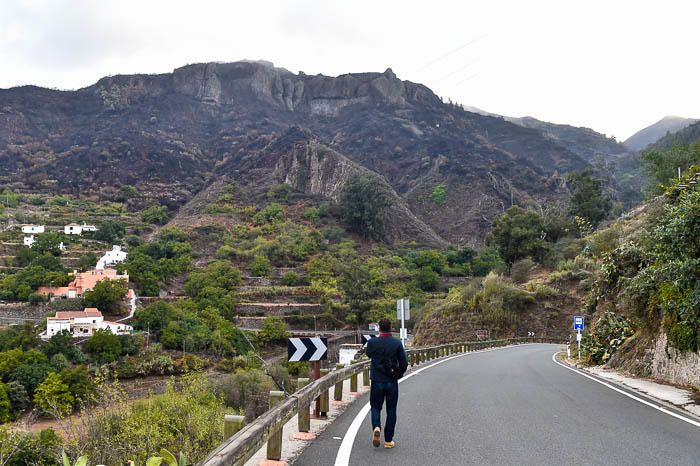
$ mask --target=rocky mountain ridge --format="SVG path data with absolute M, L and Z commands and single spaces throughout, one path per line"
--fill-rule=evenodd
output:
M 563 173 L 588 167 L 590 162 L 535 129 L 517 125 L 498 117 L 480 115 L 444 102 L 425 86 L 400 79 L 389 69 L 381 73 L 356 73 L 337 76 L 295 74 L 266 62 L 190 64 L 167 74 L 110 76 L 78 91 L 57 91 L 29 86 L 0 90 L 0 182 L 16 189 L 101 195 L 129 184 L 175 210 L 223 175 L 242 182 L 266 159 L 261 150 L 286 134 L 290 127 L 299 127 L 321 146 L 337 154 L 336 161 L 351 161 L 355 169 L 366 169 L 382 178 L 415 218 L 434 231 L 442 242 L 480 243 L 494 216 L 513 204 L 536 205 L 561 201 L 567 193 Z M 446 202 L 437 205 L 428 198 L 437 185 L 446 186 Z M 276 177 L 274 170 L 264 170 L 267 184 Z M 280 145 L 276 157 L 290 156 Z

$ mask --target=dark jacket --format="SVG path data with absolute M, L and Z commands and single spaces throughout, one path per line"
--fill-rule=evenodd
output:
M 397 361 L 402 374 L 407 370 L 408 364 L 407 358 L 401 341 L 391 336 L 382 336 L 372 339 L 367 343 L 365 352 L 368 357 L 371 358 L 370 375 L 371 380 L 377 382 L 395 382 L 387 373 L 384 365 L 385 355 L 390 360 Z

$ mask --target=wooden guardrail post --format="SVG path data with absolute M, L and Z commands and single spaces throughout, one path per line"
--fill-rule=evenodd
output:
M 310 412 L 311 404 L 299 406 L 298 419 L 298 428 L 299 432 L 310 432 Z M 301 389 L 309 384 L 310 380 L 309 378 L 298 378 L 297 382 L 299 390 Z
M 342 402 L 343 386 L 344 381 L 342 380 L 341 380 L 335 384 L 334 389 L 334 401 L 338 402 Z M 338 364 L 336 368 L 341 369 L 345 366 L 342 364 Z
M 353 373 L 351 376 L 350 381 L 350 389 L 351 393 L 356 394 L 358 391 L 358 378 L 357 373 Z
M 417 365 L 420 364 L 420 353 L 421 352 L 417 351 L 413 353 L 413 365 Z
M 278 430 L 271 434 L 267 443 L 267 460 L 281 460 L 282 448 L 283 426 L 280 426 Z M 284 392 L 280 391 L 270 391 L 269 400 L 269 405 L 271 409 L 273 407 L 284 399 Z
M 245 424 L 245 420 L 244 416 L 238 415 L 230 415 L 228 414 L 224 416 L 224 440 L 228 439 L 237 433 Z
M 362 373 L 363 375 L 363 386 L 365 387 L 369 387 L 370 385 L 370 372 L 369 368 L 365 368 Z
M 325 389 L 320 396 L 320 416 L 322 419 L 326 419 L 327 415 L 330 410 L 329 389 Z M 321 378 L 329 373 L 329 369 L 321 369 Z

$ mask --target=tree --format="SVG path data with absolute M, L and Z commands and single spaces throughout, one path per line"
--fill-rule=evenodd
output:
M 570 207 L 570 212 L 572 216 L 577 216 L 585 219 L 595 228 L 602 220 L 606 218 L 611 209 L 612 205 L 611 199 L 603 192 L 602 183 L 601 181 L 593 177 L 591 170 L 585 170 L 581 172 L 569 174 L 567 178 L 571 188 Z
M 354 231 L 368 238 L 379 239 L 383 236 L 383 221 L 382 216 L 384 209 L 391 205 L 385 190 L 377 178 L 364 175 L 353 175 L 346 183 L 341 193 L 340 200 L 340 212 L 342 220 Z
M 147 330 L 159 334 L 167 326 L 169 322 L 175 318 L 176 314 L 175 308 L 170 304 L 160 301 L 150 305 L 143 309 L 136 311 L 134 321 L 134 327 L 141 330 Z
M 7 380 L 17 382 L 22 385 L 30 396 L 33 395 L 35 389 L 46 377 L 53 369 L 48 363 L 33 363 L 31 364 L 24 364 L 14 369 L 9 375 Z
M 116 361 L 121 355 L 122 350 L 120 341 L 117 335 L 113 334 L 109 329 L 99 329 L 87 340 L 86 347 L 87 351 L 92 354 L 96 361 L 101 364 L 112 362 Z
M 67 367 L 60 371 L 61 380 L 66 384 L 71 395 L 73 397 L 74 403 L 87 403 L 91 394 L 93 393 L 95 389 L 94 385 L 90 379 L 86 366 L 79 366 L 73 369 Z
M 289 335 L 287 324 L 280 318 L 276 317 L 272 317 L 264 319 L 263 327 L 257 336 L 257 340 L 261 345 L 266 346 L 278 342 L 283 341 L 290 336 Z
M 124 237 L 125 231 L 124 225 L 118 222 L 111 220 L 105 220 L 100 222 L 96 225 L 98 230 L 92 234 L 95 239 L 109 243 L 116 243 Z
M 127 295 L 127 284 L 125 280 L 110 280 L 108 279 L 97 282 L 93 289 L 84 293 L 84 300 L 87 307 L 95 307 L 106 313 L 118 313 L 121 303 Z
M 78 263 L 78 267 L 82 270 L 80 271 L 85 271 L 90 269 L 96 265 L 97 261 L 97 255 L 93 252 L 89 252 L 80 256 Z
M 73 407 L 74 397 L 70 392 L 68 386 L 57 373 L 50 373 L 42 383 L 38 386 L 34 395 L 34 403 L 41 409 L 44 414 L 61 416 L 70 413 Z
M 500 255 L 506 264 L 507 270 L 509 275 L 514 262 L 525 257 L 532 256 L 536 258 L 541 257 L 546 248 L 543 238 L 544 226 L 542 219 L 534 210 L 513 206 L 495 220 L 491 233 L 488 240 L 492 244 L 497 248 Z
M 36 236 L 35 241 L 32 246 L 32 250 L 39 255 L 47 253 L 57 257 L 61 254 L 60 245 L 62 241 L 61 235 L 55 232 L 46 232 Z
M 683 172 L 693 165 L 700 164 L 700 141 L 690 145 L 679 144 L 667 149 L 657 149 L 644 151 L 641 158 L 641 162 L 645 173 L 649 178 L 651 182 L 649 189 L 652 193 L 661 193 L 663 187 L 668 185 L 676 179 L 678 166 Z
M 0 424 L 4 423 L 9 421 L 12 417 L 11 403 L 8 391 L 5 384 L 0 382 Z
M 436 290 L 439 284 L 439 275 L 434 270 L 427 266 L 424 266 L 419 269 L 416 275 L 415 281 L 417 287 L 424 291 L 432 291 Z
M 21 413 L 30 408 L 30 399 L 25 387 L 18 382 L 15 381 L 4 384 L 9 397 L 12 414 L 13 417 L 17 417 Z
M 366 313 L 370 310 L 371 306 L 370 300 L 378 296 L 380 291 L 376 284 L 372 282 L 369 268 L 360 260 L 355 260 L 348 264 L 342 269 L 341 276 L 339 277 L 338 284 L 344 295 L 344 300 L 349 306 L 356 323 L 360 324 L 364 322 Z
M 447 257 L 439 251 L 435 250 L 419 250 L 413 258 L 413 261 L 418 268 L 427 267 L 439 274 L 443 272 L 447 267 L 448 264 Z

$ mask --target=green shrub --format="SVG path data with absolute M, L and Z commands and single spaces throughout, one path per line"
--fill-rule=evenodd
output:
M 534 268 L 535 262 L 528 258 L 525 258 L 514 263 L 512 267 L 510 276 L 514 283 L 523 283 L 528 280 L 530 271 Z
M 319 209 L 315 207 L 308 207 L 304 209 L 303 217 L 307 220 L 308 220 L 314 223 L 317 223 L 320 219 L 321 218 Z
M 668 339 L 668 344 L 679 351 L 689 351 L 693 352 L 697 351 L 698 347 L 697 337 L 698 333 L 698 329 L 685 323 L 674 323 L 667 328 L 666 331 Z
M 287 202 L 289 199 L 293 191 L 291 186 L 285 183 L 272 185 L 270 189 L 267 194 L 267 197 L 272 200 L 282 202 Z
M 257 369 L 249 369 L 245 370 L 239 370 L 234 374 L 223 377 L 214 388 L 216 394 L 222 398 L 226 405 L 235 409 L 244 411 L 246 419 L 249 422 L 264 413 L 268 408 L 268 402 L 269 392 L 277 388 L 271 378 L 261 370 Z
M 253 217 L 253 221 L 255 225 L 261 225 L 272 224 L 278 222 L 282 220 L 284 215 L 284 210 L 283 206 L 277 203 L 271 203 L 256 213 Z
M 91 464 L 125 464 L 129 459 L 142 466 L 153 453 L 164 448 L 173 451 L 182 451 L 188 459 L 196 463 L 200 461 L 221 442 L 223 434 L 223 417 L 226 411 L 222 401 L 214 392 L 204 376 L 192 374 L 178 380 L 177 388 L 174 382 L 168 382 L 163 394 L 154 394 L 134 402 L 119 398 L 101 402 L 111 405 L 113 409 L 93 409 L 85 418 L 86 429 L 74 440 L 82 449 L 82 453 L 89 457 Z M 118 448 L 104 448 L 107 444 L 118 446 Z
M 275 317 L 269 317 L 264 320 L 262 329 L 257 335 L 257 340 L 261 346 L 266 346 L 284 341 L 289 337 L 287 325 L 281 318 Z
M 152 224 L 163 225 L 167 223 L 170 217 L 166 206 L 158 205 L 154 205 L 145 209 L 141 214 L 141 218 L 144 222 Z
M 436 185 L 429 197 L 431 201 L 436 204 L 441 205 L 446 202 L 447 192 L 447 186 L 443 183 Z
M 253 260 L 250 267 L 252 276 L 261 277 L 266 277 L 270 274 L 271 270 L 271 264 L 269 259 L 265 256 L 261 255 L 256 255 Z
M 525 286 L 526 290 L 534 294 L 535 298 L 539 299 L 550 298 L 555 297 L 559 292 L 554 288 L 547 285 L 543 283 L 537 282 L 528 282 Z
M 63 442 L 61 438 L 51 429 L 44 429 L 37 433 L 24 432 L 9 425 L 0 426 L 0 453 L 7 456 L 2 457 L 3 464 L 7 466 L 46 465 L 58 465 L 57 458 L 59 458 Z
M 505 268 L 505 265 L 498 252 L 495 248 L 487 247 L 482 250 L 473 261 L 472 268 L 474 276 L 481 277 L 488 275 L 492 271 L 498 271 Z
M 587 361 L 592 364 L 603 364 L 607 362 L 614 353 L 624 342 L 628 338 L 634 333 L 630 322 L 622 316 L 611 312 L 605 312 L 603 316 L 594 324 L 592 332 L 583 336 L 581 344 L 581 348 L 582 354 Z
M 293 287 L 303 285 L 305 281 L 298 274 L 292 271 L 289 271 L 284 274 L 281 281 L 284 286 L 289 286 Z

